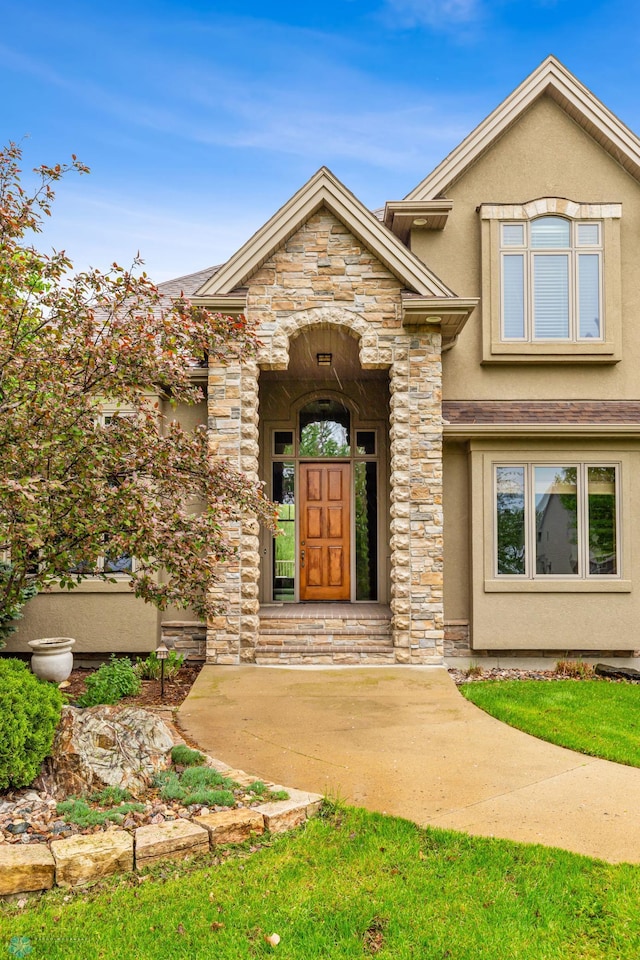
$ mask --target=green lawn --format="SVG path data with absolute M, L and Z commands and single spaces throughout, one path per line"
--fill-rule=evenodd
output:
M 484 710 L 500 720 L 537 737 L 583 753 L 634 766 L 640 766 L 640 685 L 610 683 L 599 680 L 557 680 L 551 681 L 515 680 L 475 682 L 462 685 L 460 689 L 465 697 Z
M 111 880 L 92 892 L 55 890 L 21 910 L 11 903 L 0 911 L 0 955 L 9 955 L 11 937 L 29 937 L 33 960 L 41 958 L 169 960 L 237 960 L 275 956 L 285 960 L 336 960 L 365 957 L 473 960 L 566 960 L 590 958 L 635 959 L 640 955 L 640 867 L 614 866 L 561 851 L 420 828 L 408 822 L 349 808 L 308 823 L 302 831 L 272 839 L 256 852 L 241 851 L 216 865 L 200 860 L 196 865 L 165 864 L 142 884 L 135 875 Z M 282 939 L 275 948 L 264 939 L 273 932 Z

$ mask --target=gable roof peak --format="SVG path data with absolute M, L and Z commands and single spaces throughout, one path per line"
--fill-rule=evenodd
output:
M 535 101 L 545 94 L 552 97 L 556 103 L 636 179 L 640 181 L 640 139 L 615 115 L 551 53 L 539 65 L 507 98 L 503 101 L 418 185 L 407 195 L 406 200 L 427 200 L 439 198 L 512 126 Z
M 423 296 L 440 297 L 455 297 L 454 293 L 387 229 L 379 220 L 326 166 L 322 166 L 225 264 L 198 289 L 196 297 L 224 296 L 245 285 L 250 276 L 321 208 L 325 207 L 338 219 L 410 290 Z

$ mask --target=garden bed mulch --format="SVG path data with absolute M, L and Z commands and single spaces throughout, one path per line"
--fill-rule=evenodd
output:
M 473 668 L 469 670 L 465 670 L 449 667 L 448 671 L 457 686 L 472 682 L 480 682 L 490 680 L 534 680 L 547 681 L 568 678 L 559 674 L 554 670 L 545 671 L 505 668 L 493 668 L 489 669 Z
M 188 694 L 203 665 L 199 662 L 187 662 L 182 665 L 175 678 L 169 680 L 165 679 L 164 690 L 164 700 L 161 695 L 161 680 L 142 680 L 140 692 L 135 696 L 127 697 L 118 702 L 123 706 L 135 706 L 143 708 L 156 707 L 176 708 L 180 706 Z M 86 678 L 95 671 L 91 668 L 75 668 L 69 678 L 68 685 L 64 687 L 63 692 L 71 704 L 76 703 L 78 698 L 86 691 Z
M 594 681 L 610 683 L 620 683 L 639 682 L 636 677 L 608 676 L 598 674 L 589 668 L 584 669 L 584 665 L 579 665 L 577 670 L 572 670 L 571 663 L 565 671 L 555 669 L 546 671 L 509 668 L 497 668 L 483 669 L 478 666 L 465 670 L 449 667 L 448 671 L 457 686 L 475 682 L 521 680 L 550 681 L 561 681 L 572 680 L 576 682 L 585 681 Z

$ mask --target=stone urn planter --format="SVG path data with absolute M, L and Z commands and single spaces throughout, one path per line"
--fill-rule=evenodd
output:
M 36 676 L 44 680 L 59 683 L 67 679 L 73 669 L 73 658 L 72 647 L 75 643 L 75 639 L 66 637 L 50 637 L 29 641 L 29 645 L 32 649 L 31 670 Z

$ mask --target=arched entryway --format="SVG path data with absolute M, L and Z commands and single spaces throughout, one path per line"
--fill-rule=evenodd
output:
M 341 328 L 313 327 L 304 330 L 291 342 L 288 369 L 260 373 L 260 425 L 262 476 L 272 499 L 278 504 L 280 536 L 263 535 L 260 602 L 264 603 L 389 603 L 389 564 L 388 443 L 389 397 L 387 370 L 361 370 L 357 340 Z

